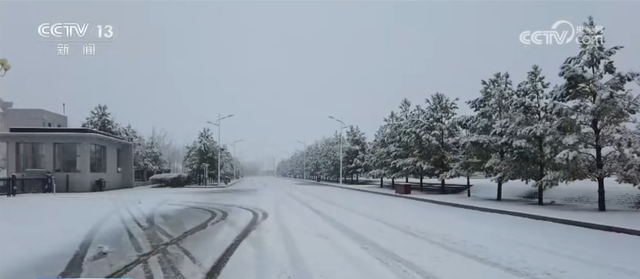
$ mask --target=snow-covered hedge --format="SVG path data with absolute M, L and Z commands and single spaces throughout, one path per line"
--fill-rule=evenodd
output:
M 183 187 L 189 183 L 189 179 L 187 175 L 182 173 L 167 173 L 163 174 L 156 174 L 148 179 L 154 184 L 160 184 L 164 186 L 175 187 Z

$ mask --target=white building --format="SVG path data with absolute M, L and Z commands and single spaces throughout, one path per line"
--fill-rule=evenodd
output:
M 94 181 L 101 178 L 106 181 L 106 189 L 128 188 L 133 186 L 134 182 L 133 159 L 133 147 L 131 143 L 112 135 L 85 128 L 68 128 L 67 116 L 41 109 L 13 108 L 12 102 L 5 102 L 0 99 L 0 177 L 5 177 L 9 174 L 23 175 L 28 174 L 33 170 L 37 172 L 49 171 L 54 175 L 58 192 L 80 192 L 93 191 Z
M 68 121 L 66 116 L 42 109 L 18 108 L 14 108 L 12 102 L 5 102 L 0 97 L 0 132 L 9 132 L 9 128 L 14 127 L 68 127 Z M 6 177 L 7 153 L 6 155 L 7 148 L 6 143 L 0 141 L 0 177 Z
M 0 98 L 0 132 L 7 132 L 10 127 L 68 127 L 68 121 L 66 116 L 60 114 L 37 108 L 14 108 L 12 102 L 5 102 Z
M 43 172 L 48 171 L 54 174 L 58 192 L 84 192 L 93 191 L 94 182 L 99 179 L 104 179 L 106 183 L 106 189 L 130 188 L 134 186 L 133 154 L 133 147 L 131 143 L 115 136 L 105 133 L 85 128 L 40 127 L 26 128 L 17 128 L 13 127 L 7 132 L 0 132 L 0 141 L 6 143 L 7 159 L 7 173 L 20 176 L 37 171 Z

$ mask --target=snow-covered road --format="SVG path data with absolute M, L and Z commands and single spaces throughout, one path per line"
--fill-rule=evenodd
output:
M 0 201 L 0 278 L 26 278 L 66 276 L 75 277 L 130 277 L 144 279 L 179 278 L 215 278 L 238 279 L 297 278 L 301 279 L 338 278 L 350 279 L 359 278 L 442 278 L 525 278 L 640 279 L 640 237 L 591 230 L 552 223 L 449 207 L 269 177 L 247 178 L 228 189 L 157 189 L 147 188 L 84 194 L 30 195 Z M 98 252 L 105 247 L 110 251 L 104 255 Z

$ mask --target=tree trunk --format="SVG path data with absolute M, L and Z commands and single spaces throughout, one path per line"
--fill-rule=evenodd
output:
M 422 193 L 423 189 L 423 176 L 421 173 L 420 178 L 420 190 Z
M 539 137 L 538 138 L 538 148 L 541 155 L 542 156 L 539 163 L 539 167 L 538 182 L 539 182 L 538 189 L 538 205 L 544 205 L 543 198 L 544 184 L 543 180 L 545 176 L 545 166 L 544 159 L 545 161 L 544 150 L 544 139 Z
M 605 173 L 604 172 L 604 164 L 602 156 L 602 148 L 600 136 L 601 129 L 598 126 L 598 118 L 592 119 L 591 128 L 593 129 L 595 137 L 596 166 L 596 176 L 598 183 L 598 207 L 599 211 L 606 211 L 605 193 L 604 184 Z
M 408 179 L 410 178 L 407 176 L 405 178 L 405 182 L 407 183 L 410 181 Z
M 599 211 L 606 211 L 605 194 L 604 182 L 604 178 L 603 177 L 599 177 L 597 178 L 598 184 L 598 205 Z
M 470 197 L 471 197 L 471 193 L 470 188 L 471 190 L 470 183 L 470 174 L 471 173 L 467 172 L 467 177 L 466 175 L 467 181 L 467 196 Z
M 497 201 L 501 201 L 502 197 L 502 177 L 499 180 L 498 178 L 497 197 Z M 504 161 L 505 151 L 501 148 L 499 152 L 499 155 L 502 163 Z M 500 174 L 501 176 L 503 175 L 502 171 L 502 169 Z
M 356 184 L 359 184 L 359 174 L 356 174 Z
M 442 179 L 441 182 L 441 194 L 445 194 L 445 179 Z
M 383 176 L 381 176 L 380 179 L 380 188 L 383 188 Z
M 602 158 L 602 148 L 599 143 L 599 132 L 596 136 L 596 144 L 595 148 L 596 154 L 596 169 L 598 185 L 598 207 L 599 211 L 606 211 L 605 195 L 604 180 L 604 172 L 603 168 L 604 166 Z
M 395 183 L 394 185 L 395 181 L 395 178 L 392 178 L 391 187 L 393 189 L 395 189 Z

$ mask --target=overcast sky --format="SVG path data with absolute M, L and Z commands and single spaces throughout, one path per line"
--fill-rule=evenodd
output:
M 68 2 L 1 1 L 0 6 L 0 56 L 8 58 L 14 68 L 0 82 L 0 97 L 22 108 L 42 108 L 61 113 L 64 101 L 70 126 L 79 126 L 95 105 L 106 104 L 119 122 L 130 123 L 146 135 L 154 127 L 168 131 L 179 142 L 192 141 L 209 120 L 214 121 L 218 115 L 236 114 L 222 124 L 222 143 L 243 138 L 237 149 L 245 159 L 258 159 L 268 156 L 283 156 L 301 146 L 298 140 L 311 142 L 335 132 L 340 125 L 327 116 L 342 117 L 347 124 L 359 125 L 370 139 L 390 110 L 396 109 L 404 97 L 419 105 L 433 93 L 441 92 L 460 100 L 461 114 L 469 113 L 468 106 L 462 102 L 479 96 L 480 81 L 499 71 L 509 71 L 517 85 L 533 64 L 539 64 L 552 83 L 558 83 L 558 68 L 566 57 L 577 54 L 578 45 L 523 45 L 518 38 L 524 30 L 549 30 L 555 21 L 566 20 L 577 26 L 592 14 L 598 24 L 606 27 L 607 45 L 622 45 L 626 48 L 616 57 L 617 66 L 623 70 L 640 70 L 640 32 L 637 27 L 640 2 L 521 2 L 367 2 L 363 1 L 291 2 L 116 1 Z M 43 42 L 36 29 L 43 22 L 71 22 L 112 25 L 117 35 L 112 42 L 97 44 L 95 56 L 81 56 L 81 44 L 69 44 L 70 56 L 56 56 L 57 43 Z

